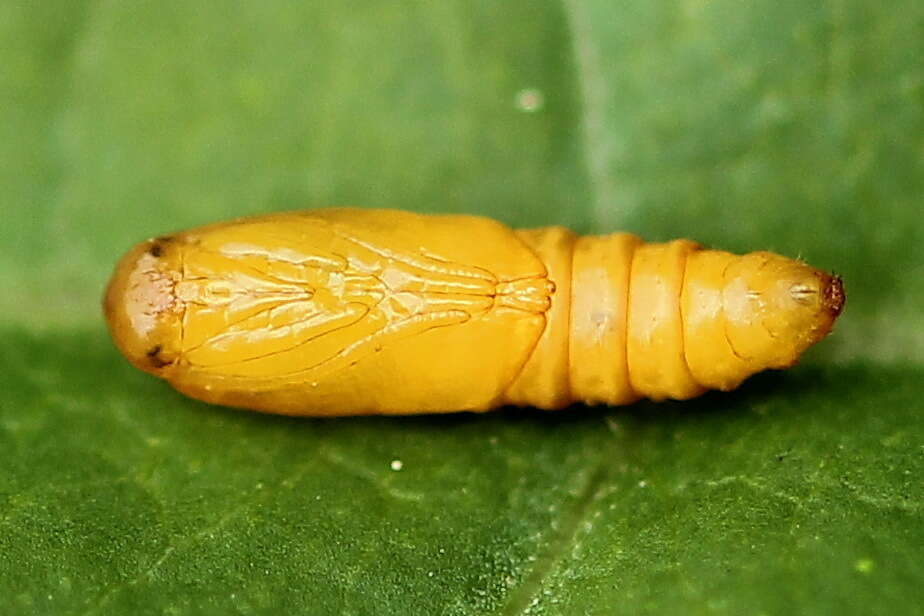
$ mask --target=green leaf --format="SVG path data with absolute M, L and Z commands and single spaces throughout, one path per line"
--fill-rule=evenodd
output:
M 924 184 L 924 6 L 918 2 L 622 1 L 388 3 L 216 2 L 83 2 L 0 3 L 0 281 L 0 576 L 0 614 L 660 614 L 921 613 L 924 533 L 924 226 L 920 214 Z M 300 420 L 245 413 L 196 403 L 130 367 L 111 345 L 98 308 L 101 290 L 118 255 L 144 237 L 239 215 L 336 204 L 487 214 L 519 227 L 561 223 L 586 233 L 629 229 L 653 240 L 683 235 L 734 251 L 771 249 L 841 273 L 850 299 L 835 333 L 789 372 L 760 375 L 732 394 L 709 394 L 697 401 L 544 413 L 527 409 L 476 415 Z

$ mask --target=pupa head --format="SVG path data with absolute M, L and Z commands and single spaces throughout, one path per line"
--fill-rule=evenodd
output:
M 108 284 L 103 299 L 103 308 L 109 330 L 116 345 L 132 364 L 144 371 L 161 376 L 172 366 L 180 351 L 182 319 L 182 306 L 175 294 L 176 283 L 179 278 L 180 247 L 168 236 L 140 242 L 120 259 Z

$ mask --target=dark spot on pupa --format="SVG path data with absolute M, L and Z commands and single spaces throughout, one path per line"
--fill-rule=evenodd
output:
M 146 353 L 146 355 L 149 359 L 152 365 L 157 368 L 161 368 L 171 363 L 163 360 L 159 355 L 162 350 L 162 345 L 156 345 L 150 349 Z
M 151 246 L 148 251 L 151 256 L 158 258 L 162 256 L 165 245 L 175 240 L 170 236 L 161 236 L 153 240 Z

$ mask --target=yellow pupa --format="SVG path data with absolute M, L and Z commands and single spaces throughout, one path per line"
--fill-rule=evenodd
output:
M 274 413 L 313 416 L 482 411 L 509 404 L 555 410 L 576 402 L 618 405 L 641 399 L 689 399 L 712 389 L 731 390 L 755 372 L 792 366 L 802 352 L 828 334 L 846 299 L 839 279 L 797 261 L 763 251 L 741 256 L 703 248 L 690 240 L 648 244 L 628 233 L 579 237 L 561 226 L 515 231 L 491 219 L 471 216 L 431 216 L 399 211 L 341 208 L 278 214 L 220 223 L 142 242 L 121 259 L 105 293 L 104 312 L 116 345 L 136 367 L 161 377 L 186 395 L 212 403 Z

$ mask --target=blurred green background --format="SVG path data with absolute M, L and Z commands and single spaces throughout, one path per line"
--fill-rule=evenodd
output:
M 924 6 L 921 2 L 732 0 L 351 2 L 5 1 L 0 6 L 0 398 L 0 614 L 657 614 L 922 613 L 924 602 L 924 283 Z M 791 372 L 758 376 L 737 392 L 684 403 L 544 413 L 519 409 L 481 416 L 296 420 L 246 414 L 195 403 L 129 367 L 111 346 L 98 309 L 101 290 L 117 257 L 141 238 L 235 216 L 329 204 L 488 214 L 517 227 L 562 223 L 582 232 L 634 231 L 654 241 L 683 235 L 733 251 L 772 249 L 843 275 L 850 300 L 835 333 Z

